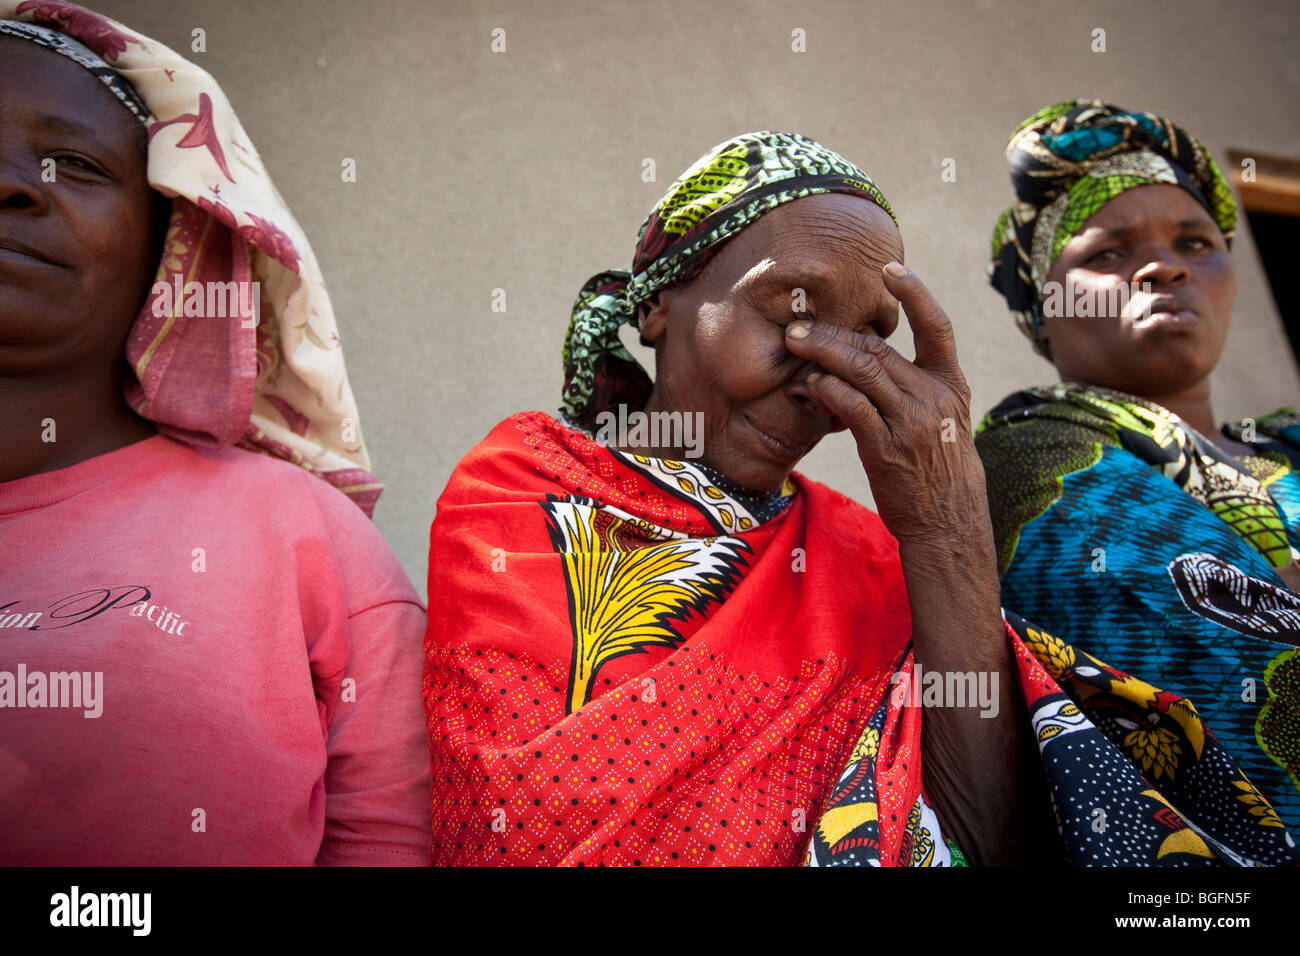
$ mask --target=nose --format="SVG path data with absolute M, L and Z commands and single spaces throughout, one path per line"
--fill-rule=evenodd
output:
M 0 209 L 26 212 L 39 215 L 47 209 L 47 200 L 39 181 L 41 170 L 26 169 L 11 158 L 0 155 Z
M 823 418 L 834 418 L 835 414 L 820 403 L 812 396 L 807 384 L 807 377 L 816 369 L 813 362 L 803 362 L 791 378 L 785 389 L 786 394 L 799 406 L 808 413 Z
M 876 320 L 871 323 L 871 330 L 883 339 L 887 339 L 897 328 L 899 324 L 899 313 L 898 306 L 896 305 L 885 318 Z
M 1145 264 L 1138 267 L 1133 274 L 1132 281 L 1139 283 L 1149 283 L 1154 287 L 1172 287 L 1186 282 L 1190 275 L 1181 257 L 1167 245 L 1162 243 L 1143 250 L 1140 260 Z

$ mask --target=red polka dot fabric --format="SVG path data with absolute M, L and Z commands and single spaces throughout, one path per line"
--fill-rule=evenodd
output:
M 869 713 L 873 689 L 867 681 L 845 680 L 842 662 L 809 663 L 800 680 L 763 681 L 735 670 L 700 643 L 644 672 L 660 690 L 648 701 L 637 679 L 625 681 L 569 716 L 561 713 L 561 697 L 543 665 L 498 651 L 476 652 L 464 647 L 431 651 L 428 688 L 433 744 L 434 862 L 453 864 L 503 862 L 533 864 L 792 864 L 799 861 L 824 796 L 845 756 L 845 744 Z M 535 706 L 537 687 L 544 685 L 546 702 Z
M 504 421 L 460 463 L 440 500 L 431 538 L 425 701 L 432 759 L 433 860 L 441 865 L 783 865 L 801 862 L 818 815 L 871 714 L 884 698 L 911 631 L 896 546 L 875 515 L 834 491 L 796 475 L 778 514 L 764 516 L 701 468 L 620 454 L 538 412 Z

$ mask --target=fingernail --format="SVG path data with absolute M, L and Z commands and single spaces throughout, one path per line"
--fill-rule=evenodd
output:
M 790 323 L 787 327 L 787 336 L 791 338 L 798 339 L 807 337 L 810 333 L 811 323 L 805 320 L 799 320 Z
M 904 278 L 910 273 L 902 264 L 895 261 L 892 261 L 884 266 L 884 271 L 897 278 Z
M 812 372 L 807 376 L 805 380 L 806 384 L 811 385 L 821 378 L 821 373 L 816 372 Z

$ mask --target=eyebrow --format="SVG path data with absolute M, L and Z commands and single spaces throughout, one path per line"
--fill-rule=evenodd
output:
M 768 300 L 777 295 L 788 295 L 793 288 L 804 288 L 810 300 L 814 299 L 818 291 L 823 291 L 833 285 L 827 274 L 805 267 L 795 267 L 787 271 L 774 266 L 766 269 L 750 283 L 749 294 Z M 868 318 L 853 326 L 851 331 L 862 332 L 873 324 L 875 318 Z
M 1130 235 L 1138 229 L 1141 223 L 1130 223 L 1110 229 L 1103 230 L 1097 235 L 1102 239 L 1121 238 Z M 1200 218 L 1187 218 L 1176 223 L 1176 229 L 1185 230 L 1199 228 L 1208 228 L 1214 224 Z
M 802 268 L 787 271 L 775 267 L 766 270 L 752 281 L 753 291 L 760 294 L 766 294 L 776 290 L 784 291 L 796 288 L 803 288 L 809 291 L 826 288 L 830 281 L 826 274 Z
M 55 114 L 38 114 L 31 118 L 33 123 L 42 130 L 49 132 L 80 137 L 90 140 L 92 144 L 109 157 L 120 162 L 122 158 L 120 154 L 101 139 L 94 128 L 79 121 Z

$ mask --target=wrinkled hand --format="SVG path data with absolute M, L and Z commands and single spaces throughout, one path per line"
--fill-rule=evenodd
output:
M 875 333 L 857 333 L 826 322 L 793 321 L 787 328 L 787 348 L 820 368 L 806 379 L 811 396 L 840 419 L 853 435 L 882 520 L 899 542 L 932 544 L 969 535 L 974 524 L 978 539 L 989 525 L 983 468 L 970 435 L 970 391 L 957 360 L 955 339 L 950 321 L 918 277 L 897 263 L 888 264 L 882 273 L 887 290 L 901 302 L 914 335 L 916 359 L 910 362 Z
M 819 367 L 807 380 L 810 395 L 839 418 L 853 434 L 882 520 L 897 540 L 912 619 L 912 635 L 917 664 L 932 672 L 993 671 L 998 679 L 998 714 L 985 721 L 973 708 L 939 707 L 928 711 L 921 729 L 925 784 L 946 832 L 951 832 L 976 863 L 1009 865 L 1023 862 L 1025 848 L 1042 844 L 1047 824 L 1034 809 L 1049 806 L 1031 728 L 1017 690 L 1017 672 L 1001 616 L 997 565 L 983 469 L 971 436 L 968 387 L 957 360 L 954 335 L 948 318 L 917 277 L 894 262 L 883 271 L 886 288 L 902 303 L 915 338 L 916 360 L 908 361 L 876 335 L 856 333 L 828 323 L 796 322 L 787 327 L 788 350 Z

